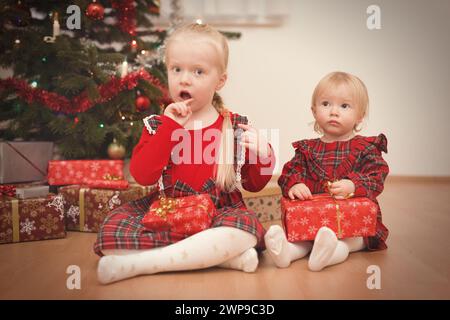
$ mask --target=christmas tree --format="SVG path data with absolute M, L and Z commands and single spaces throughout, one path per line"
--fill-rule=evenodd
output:
M 0 139 L 8 140 L 21 139 L 29 141 L 54 141 L 62 156 L 67 159 L 82 159 L 107 158 L 109 148 L 111 157 L 129 156 L 142 131 L 142 117 L 161 112 L 161 107 L 169 102 L 166 87 L 166 76 L 160 49 L 166 36 L 166 30 L 153 27 L 151 17 L 159 15 L 159 0 L 89 1 L 80 0 L 62 1 L 17 1 L 0 1 L 0 66 L 14 70 L 12 78 L 0 79 Z

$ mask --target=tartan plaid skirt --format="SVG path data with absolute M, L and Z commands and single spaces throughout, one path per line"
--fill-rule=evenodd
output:
M 102 250 L 109 249 L 148 249 L 165 246 L 169 245 L 184 239 L 187 235 L 171 232 L 172 231 L 154 232 L 147 231 L 141 223 L 142 219 L 149 209 L 152 202 L 158 198 L 159 192 L 153 192 L 143 198 L 127 203 L 110 212 L 105 219 L 97 236 L 97 240 L 94 246 L 95 253 L 102 257 Z M 213 219 L 211 228 L 222 226 L 234 227 L 248 232 L 256 236 L 258 241 L 256 249 L 263 250 L 265 229 L 259 221 L 255 213 L 245 207 L 228 207 L 217 208 L 217 212 Z

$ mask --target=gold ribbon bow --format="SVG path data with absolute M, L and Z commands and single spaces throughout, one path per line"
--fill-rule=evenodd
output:
M 167 214 L 173 212 L 177 209 L 178 205 L 178 201 L 176 199 L 172 198 L 160 197 L 159 202 L 160 200 L 159 206 L 155 208 L 151 209 L 151 211 L 155 212 L 157 216 L 158 216 L 165 220 L 167 219 Z

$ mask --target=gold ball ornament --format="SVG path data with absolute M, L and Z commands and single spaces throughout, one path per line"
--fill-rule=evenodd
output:
M 117 143 L 117 142 L 114 138 L 114 140 L 108 147 L 107 151 L 110 158 L 115 160 L 124 158 L 126 153 L 125 147 Z

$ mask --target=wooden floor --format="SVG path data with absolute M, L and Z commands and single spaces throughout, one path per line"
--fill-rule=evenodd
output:
M 369 252 L 353 253 L 345 263 L 328 268 L 318 273 L 308 272 L 306 259 L 299 260 L 286 269 L 277 269 L 265 255 L 261 256 L 259 269 L 253 274 L 217 268 L 203 270 L 142 276 L 105 286 L 96 281 L 96 266 L 99 258 L 91 251 L 96 234 L 70 232 L 66 239 L 0 245 L 0 299 L 450 299 L 450 257 L 449 253 L 450 243 L 450 182 L 418 182 L 413 180 L 399 181 L 387 181 L 385 191 L 380 198 L 385 223 L 390 230 L 389 249 L 381 252 Z M 81 290 L 69 290 L 66 286 L 66 269 L 70 264 L 81 267 Z M 368 276 L 366 270 L 369 265 L 378 265 L 381 271 L 381 289 L 368 290 L 366 283 Z

